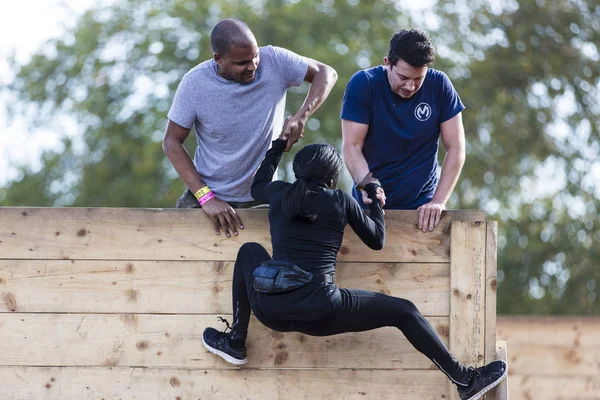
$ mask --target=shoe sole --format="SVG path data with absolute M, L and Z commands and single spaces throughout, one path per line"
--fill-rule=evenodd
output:
M 226 361 L 227 362 L 234 365 L 243 365 L 247 363 L 247 358 L 243 359 L 244 360 L 237 359 L 231 356 L 226 353 L 216 349 L 212 347 L 205 342 L 204 338 L 202 338 L 202 342 L 205 348 L 210 352 L 220 357 Z
M 477 393 L 473 396 L 464 400 L 478 400 L 482 398 L 485 394 L 495 387 L 503 380 L 507 377 L 508 368 L 507 367 L 506 362 L 505 364 L 506 366 L 503 375 L 489 385 L 484 388 Z

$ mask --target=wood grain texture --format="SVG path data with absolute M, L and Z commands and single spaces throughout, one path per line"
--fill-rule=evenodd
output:
M 252 318 L 247 344 L 249 364 L 237 369 L 203 349 L 200 336 L 207 326 L 223 329 L 216 316 L 231 318 L 231 280 L 233 264 L 241 244 L 251 241 L 261 243 L 271 252 L 266 210 L 239 210 L 246 229 L 236 237 L 216 236 L 202 210 L 99 208 L 0 208 L 0 336 L 0 399 L 14 400 L 205 399 L 343 399 L 446 400 L 456 395 L 456 390 L 428 359 L 414 349 L 396 328 L 321 337 L 271 331 Z M 477 366 L 489 355 L 492 336 L 484 334 L 493 324 L 491 312 L 496 293 L 488 294 L 495 278 L 495 231 L 491 231 L 482 211 L 448 211 L 434 232 L 424 233 L 417 228 L 417 211 L 387 211 L 386 216 L 387 238 L 384 251 L 370 251 L 348 227 L 340 252 L 336 282 L 337 286 L 367 289 L 413 300 L 460 361 Z
M 573 318 L 501 317 L 498 323 L 498 337 L 506 339 L 510 348 L 509 361 L 511 375 L 536 375 L 564 377 L 573 376 L 587 377 L 594 376 L 600 376 L 600 318 Z
M 239 247 L 245 242 L 251 241 L 261 243 L 271 252 L 267 210 L 238 210 L 246 228 L 236 237 L 216 236 L 209 221 L 200 209 L 139 209 L 117 208 L 0 208 L 0 257 L 6 259 L 74 259 L 135 260 L 179 260 L 230 261 L 235 260 Z M 449 225 L 452 220 L 472 220 L 485 218 L 481 211 L 448 211 L 434 232 L 424 233 L 417 229 L 417 211 L 388 211 L 386 215 L 387 241 L 383 251 L 370 251 L 348 227 L 339 255 L 339 261 L 369 262 L 449 262 Z
M 446 377 L 440 371 L 366 370 L 306 370 L 258 370 L 254 369 L 226 370 L 207 369 L 203 370 L 138 368 L 115 368 L 15 367 L 11 368 L 0 368 L 0 378 L 4 384 L 0 386 L 0 397 L 4 400 L 128 400 L 138 399 L 151 400 L 157 399 L 178 400 L 229 400 L 233 399 L 256 400 L 342 399 L 349 400 L 379 399 L 384 400 L 443 400 L 447 395 L 445 388 Z
M 216 261 L 146 261 L 80 260 L 0 260 L 0 312 L 151 313 L 231 313 L 231 284 L 234 262 Z M 336 283 L 339 287 L 359 288 L 406 298 L 414 302 L 425 316 L 449 316 L 449 264 L 377 263 L 341 263 L 337 264 Z
M 511 400 L 534 400 L 538 399 L 549 400 L 596 400 L 600 399 L 600 375 L 592 376 L 555 376 L 532 374 L 523 375 L 519 374 L 517 375 L 510 375 L 510 386 L 509 391 Z
M 486 224 L 486 242 L 485 265 L 486 276 L 485 283 L 485 365 L 497 359 L 496 336 L 497 275 L 497 222 L 489 220 Z M 484 400 L 494 400 L 508 395 L 507 388 L 499 389 L 494 388 L 489 393 L 484 396 Z
M 215 315 L 71 314 L 5 314 L 0 314 L 0 365 L 39 366 L 108 366 L 202 368 L 221 368 L 231 366 L 205 350 L 202 344 L 202 333 L 208 325 L 224 331 L 225 326 Z M 272 331 L 253 318 L 250 325 L 247 345 L 249 362 L 247 367 L 264 368 L 330 368 L 383 369 L 437 369 L 431 361 L 414 349 L 398 329 L 389 327 L 366 332 L 344 334 L 327 337 L 313 337 L 297 333 L 283 333 Z M 430 321 L 447 345 L 448 318 L 431 318 Z M 233 316 L 223 315 L 231 321 Z
M 580 400 L 600 399 L 600 317 L 573 317 L 499 316 L 497 323 L 498 337 L 507 339 L 509 349 L 508 356 L 510 385 L 509 390 L 511 400 L 530 400 L 534 399 L 555 400 L 575 399 Z
M 485 222 L 465 222 L 457 221 L 453 223 L 452 236 L 451 283 L 450 349 L 457 358 L 463 363 L 474 366 L 482 365 L 484 361 L 485 329 L 485 250 L 486 228 Z
M 486 226 L 485 221 L 468 222 L 453 221 L 451 232 L 451 262 L 450 303 L 450 352 L 462 363 L 468 366 L 480 366 L 484 364 L 485 344 L 485 262 Z M 450 390 L 452 400 L 458 400 L 458 394 L 454 391 Z M 448 386 L 452 389 L 452 383 Z
M 507 377 L 489 394 L 489 398 L 495 400 L 509 400 L 509 378 Z M 506 340 L 499 340 L 496 344 L 496 359 L 501 360 L 508 361 L 508 348 Z M 510 367 L 508 370 L 510 371 Z

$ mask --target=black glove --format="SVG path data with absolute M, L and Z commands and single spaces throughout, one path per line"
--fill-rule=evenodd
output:
M 364 189 L 367 193 L 368 197 L 373 201 L 373 204 L 377 203 L 378 204 L 380 203 L 377 197 L 377 189 L 382 187 L 378 181 L 375 182 L 371 182 L 367 184 L 364 188 Z

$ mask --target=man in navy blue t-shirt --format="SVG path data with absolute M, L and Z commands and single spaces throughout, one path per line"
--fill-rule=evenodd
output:
M 379 180 L 385 192 L 385 209 L 419 209 L 419 229 L 432 231 L 438 224 L 446 204 L 455 186 L 463 166 L 465 157 L 465 143 L 461 112 L 465 108 L 449 79 L 443 72 L 428 67 L 434 62 L 435 51 L 429 38 L 423 31 L 403 29 L 395 33 L 391 39 L 387 56 L 384 60 L 384 65 L 357 72 L 348 83 L 344 97 L 341 111 L 344 161 L 356 184 L 352 194 L 358 201 L 367 204 L 371 201 L 361 189 L 370 182 Z M 438 183 L 437 172 L 437 156 L 440 133 L 446 153 Z

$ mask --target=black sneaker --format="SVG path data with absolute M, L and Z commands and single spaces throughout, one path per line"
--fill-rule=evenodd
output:
M 469 386 L 465 387 L 458 386 L 458 392 L 461 400 L 476 400 L 481 399 L 483 395 L 499 384 L 507 375 L 507 364 L 502 360 L 496 360 L 482 367 L 476 368 L 471 368 L 471 377 Z
M 245 346 L 241 348 L 233 348 L 230 344 L 229 339 L 229 335 L 224 332 L 217 331 L 216 329 L 209 327 L 204 330 L 202 339 L 204 347 L 210 352 L 222 358 L 230 364 L 239 365 L 247 364 L 247 355 Z

